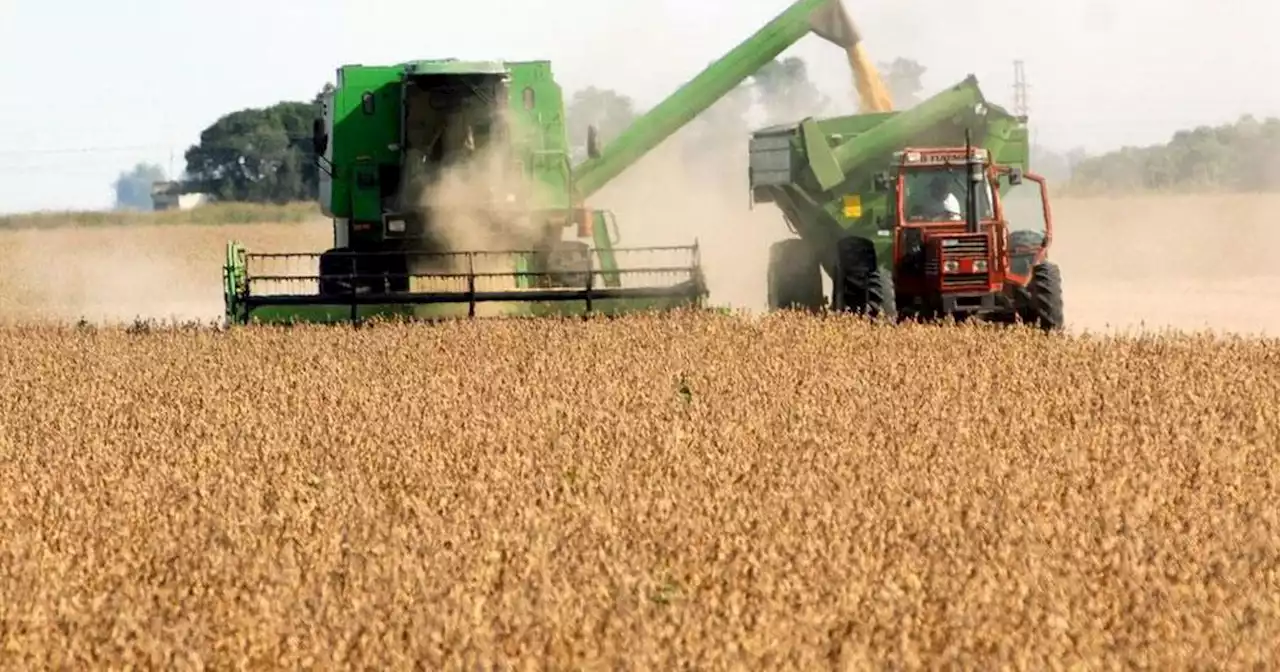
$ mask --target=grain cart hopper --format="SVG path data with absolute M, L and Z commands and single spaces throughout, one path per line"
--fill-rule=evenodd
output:
M 749 179 L 753 203 L 774 202 L 797 237 L 771 246 L 768 276 L 769 307 L 818 309 L 823 306 L 822 271 L 832 279 L 831 308 L 900 317 L 983 316 L 1004 321 L 1018 317 L 1050 329 L 1062 326 L 1062 310 L 1058 268 L 1046 258 L 1052 232 L 1045 179 L 1028 172 L 1029 145 L 1025 119 L 985 101 L 973 76 L 908 110 L 816 120 L 758 130 L 750 141 Z M 951 192 L 960 220 L 949 213 L 920 211 L 935 195 L 940 199 Z M 971 199 L 968 184 L 977 179 Z
M 224 275 L 227 321 L 337 321 L 379 315 L 431 316 L 447 312 L 475 315 L 478 308 L 500 305 L 505 313 L 610 312 L 698 303 L 706 294 L 696 246 L 619 249 L 620 228 L 610 212 L 585 206 L 588 198 L 810 31 L 852 52 L 859 41 L 839 0 L 799 0 L 657 105 L 601 149 L 591 130 L 586 161 L 572 166 L 567 140 L 562 93 L 547 61 L 468 62 L 445 59 L 381 66 L 349 65 L 339 69 L 335 88 L 323 98 L 324 112 L 313 133 L 321 170 L 320 204 L 335 226 L 333 249 L 318 253 L 249 253 L 235 241 L 228 245 Z M 676 261 L 645 265 L 627 262 L 666 254 Z M 656 276 L 668 279 L 665 283 L 643 282 Z

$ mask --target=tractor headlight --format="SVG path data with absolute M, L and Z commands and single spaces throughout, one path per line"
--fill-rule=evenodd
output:
M 959 264 L 957 260 L 946 260 L 943 265 L 943 269 L 944 273 L 954 273 L 958 272 L 959 268 Z
M 404 219 L 389 219 L 387 222 L 387 231 L 393 233 L 404 233 L 406 229 L 406 224 Z
M 973 268 L 974 272 L 981 273 L 986 273 L 988 269 L 987 260 L 975 260 L 973 263 Z

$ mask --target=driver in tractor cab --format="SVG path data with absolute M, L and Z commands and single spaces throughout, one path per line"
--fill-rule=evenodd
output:
M 928 219 L 935 220 L 962 221 L 963 217 L 959 200 L 949 188 L 949 181 L 946 174 L 939 174 L 930 182 L 928 194 L 929 200 L 926 210 Z

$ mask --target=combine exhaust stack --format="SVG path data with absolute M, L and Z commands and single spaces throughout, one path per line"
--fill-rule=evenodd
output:
M 377 316 L 420 318 L 485 315 L 566 315 L 611 314 L 652 308 L 661 309 L 699 305 L 707 295 L 698 246 L 605 249 L 587 248 L 578 258 L 551 267 L 538 251 L 508 251 L 380 253 L 408 258 L 411 271 L 400 273 L 361 273 L 354 263 L 347 274 L 320 275 L 320 253 L 249 253 L 233 242 L 228 248 L 225 269 L 227 318 L 230 323 L 298 321 L 317 322 L 354 321 Z M 380 252 L 350 253 L 352 260 L 374 260 Z

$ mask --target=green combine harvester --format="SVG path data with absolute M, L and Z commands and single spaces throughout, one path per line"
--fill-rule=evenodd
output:
M 985 100 L 973 75 L 907 110 L 818 119 L 757 130 L 749 142 L 749 182 L 753 203 L 775 203 L 796 238 L 776 242 L 769 251 L 768 290 L 770 308 L 835 309 L 899 318 L 983 317 L 1006 322 L 1020 319 L 1052 330 L 1063 326 L 1059 268 L 1046 258 L 1053 233 L 1044 178 L 1030 173 L 1027 121 Z M 822 272 L 833 282 L 830 302 L 823 295 Z M 1025 180 L 1039 186 L 1018 188 Z
M 587 207 L 588 198 L 794 43 L 811 32 L 851 52 L 859 40 L 840 0 L 799 0 L 644 115 L 601 150 L 590 128 L 587 160 L 573 166 L 567 140 L 563 94 L 547 61 L 494 61 L 426 60 L 387 66 L 348 65 L 338 69 L 336 87 L 324 100 L 324 114 L 313 131 L 321 169 L 320 204 L 335 226 L 333 248 L 325 252 L 267 253 L 246 251 L 238 242 L 228 243 L 224 273 L 226 316 L 229 323 L 357 320 L 374 316 L 432 317 L 449 315 L 611 313 L 700 304 L 707 294 L 696 244 L 663 248 L 619 248 L 621 229 L 609 211 Z

